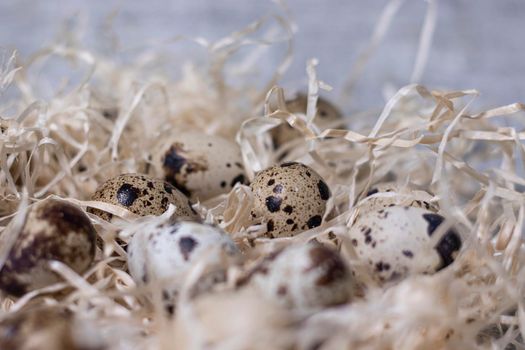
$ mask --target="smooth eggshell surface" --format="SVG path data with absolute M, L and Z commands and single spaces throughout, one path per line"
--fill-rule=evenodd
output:
M 359 259 L 370 268 L 375 278 L 380 282 L 385 282 L 395 280 L 411 274 L 431 274 L 451 264 L 461 247 L 461 238 L 453 229 L 449 229 L 441 238 L 435 241 L 433 235 L 439 226 L 445 219 L 440 215 L 426 209 L 407 206 L 393 206 L 375 211 L 371 211 L 361 216 L 354 222 L 349 231 L 349 237 Z
M 192 131 L 173 135 L 160 139 L 155 149 L 153 162 L 156 175 L 165 179 L 193 200 L 203 201 L 219 195 L 230 192 L 236 183 L 243 184 L 247 183 L 240 147 L 234 142 L 221 137 Z
M 349 300 L 351 288 L 351 274 L 343 260 L 336 251 L 315 243 L 309 243 L 289 247 L 271 254 L 260 262 L 239 285 L 245 284 L 249 282 L 257 286 L 265 297 L 287 307 L 306 309 L 324 307 L 340 304 Z
M 210 225 L 187 221 L 182 221 L 170 224 L 154 225 L 142 229 L 133 236 L 128 247 L 128 265 L 131 275 L 138 284 L 158 283 L 164 287 L 165 294 L 171 298 L 178 292 L 184 281 L 185 276 L 194 264 L 202 260 L 209 267 L 214 279 L 220 277 L 224 278 L 224 268 L 221 264 L 222 259 L 230 257 L 234 260 L 240 254 L 234 242 L 220 229 Z M 207 279 L 206 283 L 214 282 Z

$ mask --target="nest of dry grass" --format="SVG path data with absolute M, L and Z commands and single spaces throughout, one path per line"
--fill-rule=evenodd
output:
M 261 300 L 254 292 L 229 289 L 239 272 L 237 267 L 229 267 L 227 283 L 212 294 L 195 298 L 188 292 L 199 274 L 198 267 L 190 276 L 178 300 L 176 317 L 167 320 L 159 305 L 147 306 L 142 293 L 125 269 L 126 253 L 116 242 L 117 238 L 128 241 L 131 227 L 146 219 L 134 217 L 124 210 L 113 212 L 125 220 L 114 225 L 90 215 L 104 244 L 90 270 L 81 276 L 55 261 L 49 264 L 65 281 L 15 299 L 2 294 L 0 320 L 22 319 L 28 339 L 33 337 L 36 344 L 50 344 L 48 348 L 117 349 L 294 349 L 484 349 L 523 348 L 525 263 L 522 238 L 524 209 L 523 144 L 523 104 L 513 104 L 473 113 L 471 105 L 478 96 L 477 90 L 453 91 L 433 90 L 415 83 L 401 88 L 389 99 L 379 117 L 368 110 L 346 116 L 347 128 L 319 130 L 313 120 L 318 93 L 329 88 L 316 77 L 316 60 L 307 63 L 309 105 L 306 115 L 290 113 L 286 108 L 283 90 L 275 85 L 291 61 L 292 27 L 285 15 L 265 18 L 217 42 L 194 40 L 206 50 L 209 64 L 199 66 L 188 64 L 177 81 L 163 76 L 154 51 L 149 51 L 131 64 L 119 65 L 107 57 L 88 51 L 71 41 L 43 49 L 22 63 L 16 55 L 6 58 L 0 67 L 0 86 L 3 96 L 0 143 L 1 225 L 21 219 L 28 205 L 56 195 L 84 207 L 106 208 L 103 203 L 89 201 L 97 186 L 109 177 L 128 172 L 142 172 L 148 160 L 148 151 L 165 125 L 177 130 L 196 129 L 234 139 L 241 145 L 245 166 L 249 177 L 280 159 L 302 161 L 323 176 L 332 190 L 327 219 L 322 225 L 292 238 L 271 239 L 255 238 L 264 228 L 250 225 L 249 219 L 252 197 L 248 186 L 236 186 L 230 193 L 196 205 L 203 217 L 225 229 L 244 250 L 247 261 L 279 246 L 299 243 L 332 232 L 342 240 L 341 251 L 350 266 L 360 267 L 345 236 L 355 212 L 355 205 L 370 185 L 391 178 L 434 193 L 442 212 L 453 221 L 465 244 L 454 265 L 431 276 L 413 276 L 387 288 L 374 284 L 364 268 L 356 277 L 367 284 L 367 290 L 348 304 L 307 314 L 284 309 Z M 281 64 L 263 86 L 227 83 L 229 76 L 242 77 L 241 64 L 227 66 L 227 61 L 242 47 L 262 47 L 278 41 L 289 43 Z M 40 63 L 54 59 L 81 67 L 82 74 L 73 81 L 64 81 L 43 99 L 42 83 L 36 78 Z M 269 131 L 284 122 L 297 129 L 304 137 L 277 150 L 269 146 Z M 363 65 L 388 26 L 393 12 L 387 10 L 348 84 L 350 92 Z M 433 27 L 434 5 L 431 1 L 414 75 L 420 76 Z M 5 229 L 1 236 L 0 267 L 17 232 Z M 261 36 L 266 25 L 273 29 Z M 387 6 L 391 9 L 399 5 L 394 1 Z M 30 315 L 26 312 L 44 309 Z

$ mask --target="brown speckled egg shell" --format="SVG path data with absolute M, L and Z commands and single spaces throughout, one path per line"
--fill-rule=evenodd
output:
M 296 308 L 315 308 L 341 304 L 349 300 L 351 292 L 352 276 L 342 257 L 336 251 L 323 246 L 317 243 L 310 243 L 289 246 L 282 250 L 275 251 L 264 258 L 236 282 L 238 287 L 251 283 L 257 286 L 265 296 L 287 307 Z
M 187 197 L 170 184 L 164 181 L 150 177 L 146 175 L 130 173 L 132 174 L 123 174 L 108 180 L 99 187 L 93 196 L 92 200 L 105 202 L 111 204 L 120 206 L 140 216 L 153 215 L 157 216 L 163 214 L 172 202 L 177 208 L 174 216 L 181 217 L 196 218 L 197 214 L 193 209 Z M 96 209 L 90 207 L 89 211 L 107 221 L 112 220 L 112 214 Z
M 243 184 L 247 183 L 240 147 L 235 142 L 216 135 L 208 135 L 201 132 L 189 131 L 160 138 L 153 154 L 153 165 L 152 169 L 157 177 L 162 178 L 173 185 L 192 200 L 198 200 L 203 201 L 228 192 L 238 183 Z
M 417 207 L 405 206 L 394 206 L 370 212 L 357 218 L 348 231 L 348 236 L 358 259 L 370 268 L 371 276 L 380 283 L 395 281 L 414 274 L 431 274 L 453 263 L 462 246 L 461 236 L 452 228 L 448 229 L 438 241 L 433 237 L 439 226 L 446 221 L 444 217 L 429 210 Z
M 78 273 L 83 273 L 90 265 L 94 259 L 95 249 L 96 232 L 87 215 L 78 207 L 62 200 L 47 199 L 36 204 L 30 208 L 22 229 L 9 253 L 5 264 L 0 272 L 0 288 L 9 294 L 16 296 L 20 296 L 32 290 L 46 286 L 61 280 L 57 275 L 48 269 L 48 260 L 57 260 L 62 262 Z
M 336 106 L 327 100 L 321 97 L 319 97 L 317 101 L 317 113 L 314 121 L 316 125 L 323 129 L 330 127 L 341 126 L 343 119 L 342 114 Z M 302 135 L 300 133 L 286 123 L 273 129 L 271 133 L 274 144 L 276 148 L 285 143 Z M 286 106 L 291 113 L 299 113 L 306 114 L 307 104 L 307 95 L 303 94 L 299 94 L 294 98 L 286 101 Z
M 322 178 L 311 168 L 301 163 L 289 162 L 273 166 L 258 173 L 251 184 L 251 188 L 254 195 L 254 206 L 251 213 L 252 219 L 257 223 L 266 222 L 267 228 L 266 236 L 270 238 L 293 236 L 301 232 L 321 225 L 327 202 L 331 195 L 329 188 Z

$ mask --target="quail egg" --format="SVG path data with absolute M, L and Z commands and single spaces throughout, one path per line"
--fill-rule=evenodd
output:
M 348 233 L 350 240 L 359 259 L 370 267 L 374 277 L 380 282 L 386 282 L 399 279 L 410 274 L 431 274 L 451 264 L 454 260 L 462 245 L 460 236 L 451 227 L 435 244 L 432 236 L 436 230 L 444 221 L 444 217 L 429 210 L 417 207 L 403 206 L 393 206 L 382 209 L 368 212 L 357 219 L 351 227 Z
M 91 324 L 87 324 L 76 319 L 72 313 L 65 309 L 53 307 L 42 307 L 37 309 L 32 309 L 21 311 L 8 315 L 0 323 L 0 349 L 35 350 L 86 350 L 105 349 L 106 347 L 104 343 L 100 337 L 93 337 Z M 86 332 L 86 326 L 90 329 Z
M 330 306 L 344 303 L 349 300 L 352 286 L 352 278 L 349 270 L 342 258 L 336 251 L 316 243 L 294 245 L 273 253 L 266 257 L 242 278 L 238 281 L 237 285 L 242 286 L 249 283 L 254 285 L 269 299 L 289 308 L 310 309 Z
M 210 225 L 187 221 L 178 221 L 174 223 L 157 224 L 145 228 L 134 234 L 128 247 L 128 265 L 131 276 L 140 285 L 145 285 L 151 283 L 157 283 L 163 286 L 163 297 L 168 306 L 182 286 L 185 277 L 195 263 L 199 261 L 206 261 L 207 271 L 198 284 L 197 293 L 204 291 L 214 284 L 225 280 L 225 268 L 221 264 L 223 260 L 230 258 L 232 262 L 240 256 L 240 252 L 233 241 L 220 229 Z
M 366 212 L 383 209 L 392 206 L 407 206 L 423 208 L 438 213 L 439 209 L 436 203 L 431 201 L 433 197 L 430 193 L 420 190 L 416 190 L 408 186 L 402 187 L 392 182 L 387 182 L 371 186 L 363 200 L 359 202 L 357 206 L 360 215 L 364 215 Z
M 187 197 L 167 182 L 144 175 L 131 173 L 117 176 L 108 180 L 99 187 L 93 196 L 92 200 L 104 202 L 122 207 L 140 216 L 153 215 L 158 216 L 166 211 L 170 203 L 176 206 L 175 216 L 180 217 L 189 217 L 194 218 L 198 215 L 193 209 Z M 107 221 L 112 220 L 112 214 L 97 209 L 91 208 L 88 211 L 98 216 Z
M 327 100 L 321 97 L 319 97 L 317 101 L 317 112 L 314 123 L 322 129 L 340 127 L 343 123 L 343 118 L 342 114 L 337 107 Z M 302 135 L 289 125 L 285 123 L 273 129 L 271 133 L 274 144 L 276 148 L 293 139 L 300 137 Z M 304 94 L 300 93 L 294 98 L 286 102 L 286 106 L 291 113 L 299 113 L 306 114 L 308 97 Z
M 83 273 L 92 263 L 95 253 L 96 232 L 87 215 L 78 207 L 65 201 L 54 199 L 47 199 L 37 203 L 30 208 L 22 228 L 14 244 L 11 248 L 4 265 L 0 271 L 0 288 L 12 296 L 20 296 L 30 291 L 61 281 L 60 277 L 48 268 L 48 260 L 58 260 L 65 264 L 78 273 Z
M 239 147 L 236 143 L 221 137 L 192 131 L 171 136 L 167 139 L 161 138 L 154 153 L 153 163 L 156 176 L 161 177 L 176 187 L 191 199 L 203 201 L 230 191 L 236 183 L 243 184 L 247 183 L 241 152 Z
M 250 185 L 254 196 L 254 204 L 251 215 L 254 222 L 266 222 L 268 238 L 293 236 L 301 232 L 321 225 L 327 202 L 331 195 L 328 185 L 324 181 L 314 170 L 304 164 L 293 162 L 288 162 L 268 168 L 258 173 Z

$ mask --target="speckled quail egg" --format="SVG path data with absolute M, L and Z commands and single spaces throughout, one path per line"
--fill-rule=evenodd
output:
M 232 262 L 240 256 L 240 252 L 233 241 L 220 229 L 210 225 L 187 221 L 178 221 L 174 223 L 157 224 L 145 228 L 134 234 L 128 247 L 128 265 L 131 276 L 140 285 L 151 283 L 158 283 L 164 286 L 163 293 L 166 302 L 170 302 L 182 286 L 185 277 L 195 263 L 202 260 L 206 262 L 207 272 L 199 282 L 197 292 L 204 291 L 212 285 L 225 279 L 225 270 L 221 263 L 225 259 L 231 258 Z
M 287 307 L 305 309 L 324 307 L 344 303 L 349 300 L 352 286 L 352 278 L 349 270 L 342 258 L 336 251 L 316 243 L 307 243 L 309 244 L 293 245 L 269 255 L 238 281 L 237 285 L 242 286 L 249 283 L 255 285 L 265 297 Z
M 380 282 L 385 282 L 395 280 L 411 274 L 431 274 L 451 264 L 454 260 L 462 245 L 460 236 L 451 228 L 434 244 L 432 235 L 444 221 L 444 217 L 426 209 L 407 206 L 393 206 L 382 209 L 368 212 L 357 219 L 350 228 L 348 234 L 358 258 L 369 266 L 373 272 L 373 276 Z
M 359 202 L 357 206 L 360 215 L 363 215 L 368 212 L 378 210 L 396 205 L 399 206 L 407 206 L 423 208 L 437 213 L 439 210 L 437 203 L 431 201 L 433 197 L 430 193 L 420 190 L 416 190 L 408 186 L 400 186 L 392 182 L 386 182 L 371 186 L 368 191 L 365 197 Z
M 90 326 L 84 322 L 79 322 L 72 313 L 65 309 L 53 307 L 43 307 L 36 309 L 31 309 L 17 312 L 9 315 L 0 321 L 0 349 L 33 350 L 96 350 L 105 349 L 106 347 L 102 339 L 98 336 L 93 337 L 92 326 L 87 330 L 83 327 Z
M 160 138 L 153 157 L 153 170 L 156 176 L 163 178 L 193 200 L 203 201 L 221 194 L 228 193 L 237 182 L 243 184 L 247 183 L 240 147 L 234 142 L 218 136 L 209 135 L 199 132 L 191 131 L 170 136 L 166 139 Z
M 342 114 L 337 107 L 327 100 L 321 97 L 319 97 L 317 101 L 317 112 L 314 123 L 322 129 L 340 127 L 343 123 L 343 118 Z M 276 148 L 285 143 L 300 136 L 300 133 L 286 123 L 273 129 L 271 133 L 274 144 Z M 299 113 L 306 114 L 308 97 L 304 94 L 299 94 L 294 98 L 286 101 L 286 106 L 291 113 Z
M 108 180 L 99 187 L 93 196 L 92 200 L 104 202 L 122 207 L 140 216 L 153 215 L 158 216 L 166 211 L 170 203 L 176 206 L 175 217 L 189 217 L 194 218 L 198 215 L 193 209 L 187 197 L 167 182 L 144 175 L 131 173 L 117 176 Z M 112 220 L 112 214 L 91 207 L 88 211 L 108 221 Z
M 321 225 L 327 202 L 331 195 L 329 188 L 322 178 L 312 169 L 304 164 L 293 162 L 288 162 L 268 168 L 258 173 L 250 185 L 254 196 L 254 205 L 251 215 L 254 222 L 266 222 L 267 232 L 266 236 L 270 238 L 292 236 L 304 231 Z
M 61 281 L 60 277 L 48 268 L 48 263 L 51 259 L 60 261 L 79 273 L 85 272 L 94 259 L 95 251 L 96 232 L 87 215 L 78 207 L 65 201 L 54 199 L 46 199 L 32 206 L 29 210 L 22 228 L 14 244 L 11 248 L 4 265 L 0 271 L 0 288 L 9 294 L 16 296 L 20 296 L 30 291 Z

